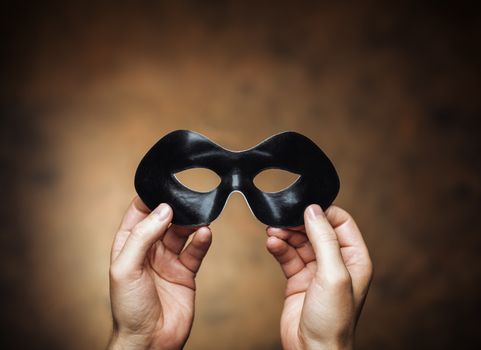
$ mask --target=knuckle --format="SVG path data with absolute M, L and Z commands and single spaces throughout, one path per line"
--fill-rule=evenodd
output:
M 113 281 L 117 281 L 122 280 L 126 277 L 126 272 L 125 270 L 121 265 L 117 263 L 113 263 L 110 267 L 109 273 L 110 277 Z
M 369 259 L 369 260 L 367 264 L 367 270 L 371 276 L 372 275 L 374 274 L 374 264 L 371 262 L 373 261 Z
M 365 271 L 365 275 L 366 277 L 369 281 L 372 280 L 373 277 L 375 272 L 374 266 L 372 262 L 373 261 L 369 261 L 366 265 Z
M 365 258 L 364 258 L 362 262 L 362 266 L 360 275 L 365 279 L 369 281 L 371 280 L 374 274 L 375 270 L 374 265 L 369 255 L 369 253 L 368 252 Z

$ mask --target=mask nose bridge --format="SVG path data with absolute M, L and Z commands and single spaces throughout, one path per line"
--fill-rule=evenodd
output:
M 240 190 L 241 186 L 241 181 L 242 181 L 240 172 L 236 171 L 234 171 L 231 175 L 231 185 L 233 190 Z
M 242 192 L 242 190 L 245 185 L 246 179 L 244 178 L 246 169 L 242 166 L 245 162 L 243 151 L 238 153 L 235 153 L 231 163 L 231 169 L 227 175 L 227 176 L 231 190 L 231 192 L 235 191 Z
M 250 160 L 244 158 L 245 154 L 239 152 L 234 155 L 230 161 L 230 168 L 228 172 L 223 175 L 224 182 L 229 190 L 229 194 L 225 200 L 224 205 L 221 211 L 223 211 L 228 204 L 230 200 L 232 195 L 236 192 L 243 197 L 243 201 L 254 217 L 255 215 L 247 198 L 247 192 L 249 192 L 249 182 L 251 182 L 248 177 L 250 176 L 248 166 Z

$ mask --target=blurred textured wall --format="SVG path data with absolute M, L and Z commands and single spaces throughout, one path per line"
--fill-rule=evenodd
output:
M 376 274 L 357 333 L 358 349 L 447 349 L 480 347 L 481 292 L 480 153 L 481 82 L 479 76 L 481 30 L 479 12 L 459 2 L 323 2 L 309 1 L 257 3 L 212 1 L 164 2 L 155 1 L 41 2 L 34 3 L 7 1 L 1 4 L 0 158 L 1 204 L 0 252 L 1 348 L 6 349 L 103 349 L 111 328 L 108 292 L 108 259 L 111 241 L 122 214 L 134 194 L 133 175 L 140 158 L 155 141 L 169 131 L 181 128 L 197 130 L 230 149 L 245 149 L 280 131 L 293 130 L 306 134 L 324 149 L 338 168 L 342 184 L 337 204 L 351 211 L 361 226 L 375 263 Z M 196 319 L 187 349 L 279 349 L 279 318 L 283 300 L 284 277 L 265 249 L 264 226 L 255 220 L 241 196 L 233 195 L 221 217 L 212 224 L 215 242 L 199 275 Z

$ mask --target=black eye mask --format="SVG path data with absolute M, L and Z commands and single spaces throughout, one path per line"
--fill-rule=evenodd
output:
M 187 226 L 197 226 L 210 224 L 220 214 L 230 194 L 235 191 L 241 192 L 245 197 L 254 215 L 264 224 L 275 227 L 293 227 L 303 224 L 303 212 L 309 204 L 318 203 L 324 210 L 333 202 L 339 190 L 339 179 L 334 167 L 326 155 L 309 138 L 294 132 L 286 132 L 272 136 L 254 147 L 247 150 L 238 152 L 226 150 L 200 134 L 185 130 L 176 130 L 160 139 L 147 153 L 138 166 L 135 177 L 135 188 L 140 197 L 149 208 L 153 209 L 161 203 L 168 203 L 173 209 L 173 224 Z M 208 168 L 219 175 L 221 182 L 216 188 L 208 192 L 197 192 L 186 187 L 178 181 L 174 174 L 190 168 Z M 254 177 L 262 171 L 275 168 L 301 175 L 290 187 L 278 192 L 263 192 L 256 187 L 253 182 Z

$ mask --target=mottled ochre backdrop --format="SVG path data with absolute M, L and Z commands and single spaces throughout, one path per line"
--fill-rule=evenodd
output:
M 1 5 L 0 156 L 0 251 L 1 349 L 102 349 L 106 345 L 111 327 L 108 291 L 108 260 L 111 241 L 119 221 L 134 193 L 133 174 L 141 157 L 163 134 L 179 128 L 197 130 L 229 149 L 243 150 L 280 131 L 293 130 L 306 134 L 323 148 L 337 166 L 342 184 L 337 204 L 351 211 L 361 227 L 375 263 L 376 274 L 357 333 L 357 349 L 470 349 L 480 346 L 481 245 L 480 122 L 481 114 L 479 64 L 480 17 L 475 8 L 459 2 L 336 2 L 133 1 L 23 2 L 6 1 Z M 240 194 L 232 196 L 220 218 L 211 225 L 214 235 L 213 246 L 199 274 L 196 317 L 187 349 L 278 349 L 284 279 L 277 265 L 265 250 L 265 227 L 254 219 Z

